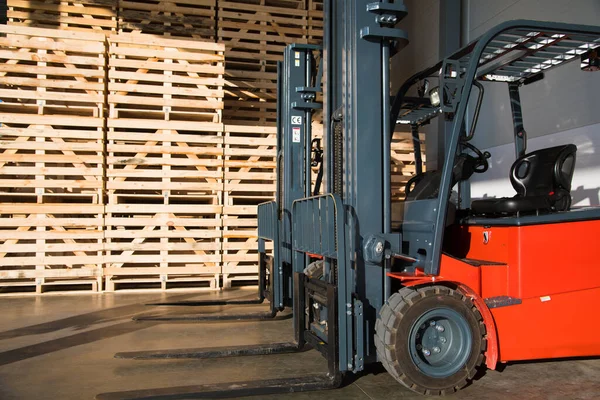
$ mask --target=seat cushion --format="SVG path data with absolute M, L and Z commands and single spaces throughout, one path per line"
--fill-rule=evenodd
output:
M 471 209 L 474 214 L 514 214 L 520 212 L 530 212 L 538 210 L 551 210 L 552 204 L 550 197 L 545 195 L 540 196 L 531 196 L 525 197 L 517 196 L 509 198 L 488 199 L 476 200 L 472 201 L 471 205 Z

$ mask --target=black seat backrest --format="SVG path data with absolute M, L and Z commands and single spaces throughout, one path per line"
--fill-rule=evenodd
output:
M 524 155 L 516 160 L 511 167 L 510 176 L 510 180 L 513 187 L 519 196 L 527 197 L 530 196 L 551 195 L 561 192 L 570 192 L 572 179 L 575 165 L 577 147 L 573 144 L 559 146 L 537 150 Z

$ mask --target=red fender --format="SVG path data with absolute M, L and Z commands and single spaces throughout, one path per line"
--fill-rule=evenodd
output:
M 440 277 L 397 273 L 388 273 L 388 276 L 402 281 L 403 286 L 409 287 L 421 285 L 429 285 L 433 283 L 449 283 L 457 287 L 462 294 L 470 298 L 481 314 L 483 318 L 484 325 L 486 326 L 487 336 L 487 348 L 485 353 L 487 369 L 495 370 L 497 365 L 499 353 L 498 348 L 498 340 L 495 322 L 489 309 L 482 298 L 468 286 L 462 283 L 444 279 Z

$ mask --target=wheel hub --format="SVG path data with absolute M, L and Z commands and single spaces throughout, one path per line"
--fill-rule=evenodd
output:
M 436 378 L 443 378 L 454 374 L 464 366 L 470 355 L 472 336 L 466 319 L 457 312 L 448 308 L 439 308 L 428 311 L 415 321 L 410 331 L 409 340 L 410 355 L 413 362 L 423 373 Z

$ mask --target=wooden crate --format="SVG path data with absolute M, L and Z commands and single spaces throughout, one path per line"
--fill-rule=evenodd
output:
M 216 36 L 216 0 L 118 0 L 119 15 L 118 20 L 118 26 L 119 32 L 138 32 L 164 36 L 185 37 L 206 40 L 214 40 Z
M 100 34 L 24 27 L 20 26 L 0 26 L 0 99 L 0 112 L 13 115 L 78 116 L 97 118 L 103 118 L 105 75 L 105 50 L 104 35 Z
M 8 204 L 2 203 L 0 207 L 0 288 L 27 286 L 35 287 L 37 293 L 41 293 L 46 287 L 53 285 L 90 285 L 92 290 L 96 291 L 101 287 L 103 236 L 103 205 L 74 203 L 70 204 Z
M 108 101 L 110 109 L 110 118 L 131 118 L 144 120 L 183 121 L 199 121 L 220 122 L 223 103 L 224 46 L 219 44 L 191 40 L 156 38 L 150 35 L 134 34 L 119 34 L 109 37 L 110 47 Z
M 223 272 L 224 284 L 227 285 L 237 277 L 256 279 L 258 271 L 257 209 L 257 205 L 263 202 L 274 200 L 276 188 L 275 166 L 276 148 L 276 129 L 268 127 L 226 125 L 224 141 L 225 145 L 225 153 L 223 231 Z
M 28 286 L 39 292 L 51 285 L 89 285 L 93 291 L 100 289 L 102 260 L 103 216 L 104 115 L 103 110 L 105 75 L 105 55 L 104 35 L 100 34 L 14 26 L 2 26 L 0 41 L 0 110 L 0 276 L 0 288 Z
M 221 124 L 196 122 L 139 120 L 133 119 L 109 119 L 109 125 L 107 152 L 107 188 L 109 204 L 132 204 L 137 202 L 144 204 L 180 204 L 188 202 L 213 205 L 219 204 L 223 190 L 222 175 L 223 154 Z
M 15 25 L 66 30 L 105 32 L 115 32 L 117 24 L 116 11 L 117 0 L 76 0 L 72 1 L 60 0 L 7 0 L 8 7 L 7 16 L 9 25 Z
M 307 14 L 302 1 L 236 0 L 218 1 L 218 40 L 226 46 L 225 55 L 226 59 L 225 106 L 224 122 L 242 125 L 258 125 L 275 126 L 276 117 L 277 61 L 282 61 L 285 46 L 294 43 L 308 43 Z
M 104 115 L 103 110 L 105 77 L 104 36 L 95 34 L 13 26 L 1 26 L 0 33 L 7 35 L 0 38 L 0 97 L 4 100 L 0 104 L 0 136 L 0 203 L 29 203 L 44 204 L 67 202 L 90 204 L 102 204 L 103 187 Z
M 244 66 L 268 65 L 275 66 L 277 61 L 283 61 L 283 51 L 286 45 L 294 43 L 306 43 L 308 34 L 307 23 L 307 13 L 302 4 L 297 2 L 289 2 L 293 7 L 270 6 L 265 0 L 231 0 L 218 2 L 218 41 L 226 45 L 226 57 L 229 64 L 237 69 L 245 70 Z
M 107 170 L 108 204 L 106 210 L 106 290 L 111 291 L 129 284 L 154 283 L 164 290 L 171 284 L 194 282 L 198 284 L 208 281 L 209 287 L 216 287 L 220 268 L 221 213 L 223 165 L 222 125 L 217 123 L 123 119 L 109 119 Z
M 216 288 L 221 270 L 221 218 L 222 206 L 218 205 L 194 204 L 190 202 L 186 204 L 110 204 L 106 206 L 106 231 L 105 258 L 106 266 L 104 273 L 106 280 L 105 290 L 112 291 L 120 287 L 135 284 L 154 283 L 159 288 L 165 290 L 169 284 L 194 282 L 197 286 L 207 281 L 209 288 Z

